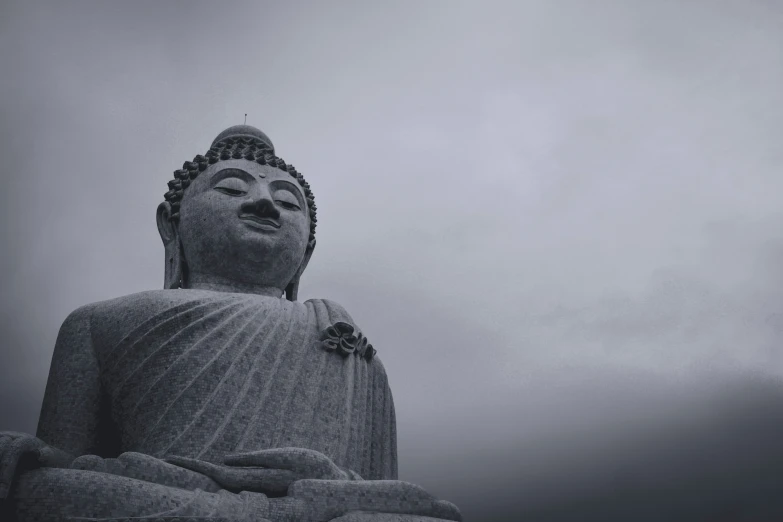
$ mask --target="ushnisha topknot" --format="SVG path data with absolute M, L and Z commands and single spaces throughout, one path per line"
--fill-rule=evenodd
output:
M 213 146 L 226 138 L 251 138 L 255 140 L 260 141 L 270 149 L 272 154 L 275 154 L 274 146 L 271 140 L 264 132 L 257 128 L 249 125 L 244 124 L 242 125 L 236 125 L 228 128 L 223 131 L 213 140 L 212 145 Z
M 199 154 L 191 161 L 185 161 L 181 169 L 174 171 L 174 179 L 168 182 L 169 191 L 164 194 L 164 198 L 171 206 L 170 220 L 177 222 L 179 218 L 179 208 L 184 192 L 193 180 L 211 164 L 230 159 L 243 159 L 274 167 L 286 172 L 296 179 L 303 190 L 308 207 L 310 220 L 310 231 L 308 242 L 312 245 L 315 241 L 315 231 L 317 219 L 314 197 L 309 184 L 299 172 L 291 165 L 286 163 L 274 154 L 274 149 L 271 141 L 262 131 L 247 125 L 240 125 L 230 128 L 220 133 L 208 151 L 203 155 Z

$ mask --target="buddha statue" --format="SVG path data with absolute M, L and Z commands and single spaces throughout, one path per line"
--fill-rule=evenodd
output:
M 206 154 L 197 156 L 176 171 L 157 213 L 158 228 L 165 247 L 164 288 L 87 305 L 72 312 L 63 323 L 56 342 L 36 436 L 0 431 L 0 504 L 7 519 L 20 521 L 147 520 L 354 522 L 460 520 L 459 510 L 449 502 L 437 500 L 418 486 L 398 480 L 394 405 L 385 370 L 367 336 L 339 304 L 326 300 L 297 301 L 299 282 L 315 248 L 316 207 L 310 186 L 296 169 L 276 156 L 271 140 L 257 128 L 240 124 L 219 134 Z

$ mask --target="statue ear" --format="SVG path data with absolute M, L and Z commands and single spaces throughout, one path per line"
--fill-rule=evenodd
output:
M 297 301 L 298 290 L 300 278 L 307 266 L 314 250 L 315 246 L 315 239 L 307 246 L 305 253 L 304 258 L 296 274 L 285 290 L 286 299 L 290 301 Z
M 171 213 L 171 206 L 169 202 L 163 202 L 158 206 L 156 216 L 159 233 L 164 244 L 165 252 L 165 263 L 164 288 L 171 289 L 182 287 L 184 272 L 184 260 L 180 243 L 177 224 L 170 219 Z

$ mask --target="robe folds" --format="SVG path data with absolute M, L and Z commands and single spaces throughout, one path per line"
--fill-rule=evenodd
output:
M 461 520 L 456 506 L 439 501 L 414 484 L 397 481 L 396 428 L 394 406 L 385 370 L 372 349 L 364 349 L 366 337 L 343 308 L 327 300 L 311 300 L 301 303 L 263 296 L 196 290 L 161 290 L 140 293 L 83 307 L 72 313 L 62 326 L 55 349 L 38 429 L 38 438 L 78 458 L 67 469 L 42 467 L 22 473 L 14 482 L 11 508 L 19 522 L 178 520 L 194 516 L 205 522 L 280 522 L 299 521 L 356 520 L 421 522 L 439 519 Z M 358 473 L 364 480 L 298 480 L 289 487 L 286 497 L 272 498 L 255 491 L 227 491 L 209 477 L 165 462 L 166 457 L 180 456 L 223 465 L 225 455 L 282 447 L 306 448 L 323 453 L 341 468 Z
M 312 300 L 302 303 L 264 296 L 182 289 L 149 291 L 91 305 L 89 328 L 104 397 L 119 444 L 119 452 L 137 452 L 160 458 L 176 455 L 222 464 L 226 454 L 280 447 L 303 447 L 321 452 L 342 468 L 355 471 L 366 479 L 397 479 L 396 432 L 394 406 L 384 367 L 377 356 L 370 360 L 355 353 L 347 356 L 323 349 L 320 341 L 323 330 L 337 322 L 347 322 L 360 331 L 343 307 L 326 300 Z

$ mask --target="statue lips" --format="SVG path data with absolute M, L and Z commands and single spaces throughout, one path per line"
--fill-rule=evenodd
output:
M 276 221 L 272 219 L 251 214 L 240 215 L 240 219 L 244 221 L 247 225 L 260 230 L 269 231 L 274 231 L 280 228 L 281 225 Z

